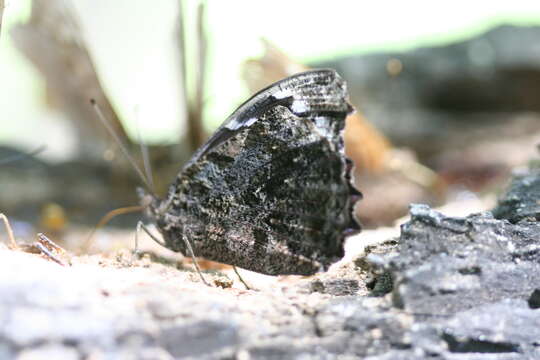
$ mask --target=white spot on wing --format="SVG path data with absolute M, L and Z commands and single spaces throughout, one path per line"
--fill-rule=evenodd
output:
M 245 122 L 245 126 L 251 126 L 256 120 L 257 122 L 257 118 L 254 117 L 249 119 Z
M 294 100 L 291 106 L 291 110 L 295 113 L 304 113 L 308 110 L 306 102 L 298 100 Z
M 225 127 L 230 130 L 236 130 L 240 128 L 245 126 L 249 127 L 250 126 L 256 121 L 257 121 L 257 118 L 253 117 L 242 122 L 237 119 L 235 119 L 228 123 Z
M 292 92 L 289 90 L 279 90 L 272 94 L 273 97 L 277 99 L 281 99 L 292 96 Z

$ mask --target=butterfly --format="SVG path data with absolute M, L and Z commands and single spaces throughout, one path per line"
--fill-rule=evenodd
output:
M 345 238 L 360 231 L 360 227 L 353 214 L 355 203 L 362 195 L 351 184 L 352 163 L 344 156 L 343 134 L 345 119 L 352 109 L 348 102 L 345 82 L 334 70 L 322 69 L 297 74 L 277 82 L 257 93 L 234 111 L 183 168 L 169 188 L 167 196 L 163 199 L 153 196 L 145 210 L 162 234 L 166 248 L 186 254 L 190 244 L 196 256 L 269 275 L 288 274 L 309 275 L 324 270 L 344 256 L 343 245 Z

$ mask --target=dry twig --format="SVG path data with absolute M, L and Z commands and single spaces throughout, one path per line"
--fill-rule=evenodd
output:
M 24 244 L 20 245 L 16 242 L 12 228 L 6 215 L 0 212 L 0 218 L 4 223 L 8 236 L 9 244 L 9 248 L 13 250 L 19 250 L 30 253 L 35 253 L 40 254 L 62 266 L 66 266 L 66 263 L 60 258 L 67 253 L 64 249 L 55 243 L 42 233 L 37 233 L 37 241 L 30 244 Z

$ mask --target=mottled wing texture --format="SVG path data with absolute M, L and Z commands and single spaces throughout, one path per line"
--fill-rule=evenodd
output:
M 352 214 L 352 209 L 359 194 L 350 184 L 350 164 L 344 157 L 342 132 L 347 114 L 352 110 L 346 100 L 347 94 L 344 82 L 334 70 L 315 70 L 290 77 L 262 90 L 233 113 L 185 167 L 169 190 L 168 198 L 161 203 L 161 213 L 155 209 L 156 221 L 168 247 L 186 254 L 183 235 L 189 239 L 197 256 L 267 274 L 298 274 L 307 275 L 324 270 L 343 256 L 343 243 L 345 236 L 358 231 L 359 227 Z

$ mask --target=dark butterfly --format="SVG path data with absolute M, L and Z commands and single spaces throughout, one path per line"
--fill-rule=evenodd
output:
M 351 162 L 344 157 L 343 131 L 346 117 L 353 109 L 348 103 L 345 83 L 334 70 L 315 70 L 295 75 L 280 81 L 259 92 L 237 109 L 184 167 L 170 188 L 165 200 L 153 197 L 147 211 L 164 237 L 166 247 L 189 255 L 182 237 L 186 235 L 196 256 L 267 274 L 297 274 L 308 275 L 325 269 L 344 256 L 343 244 L 345 237 L 361 230 L 353 215 L 353 207 L 361 194 L 351 185 Z

